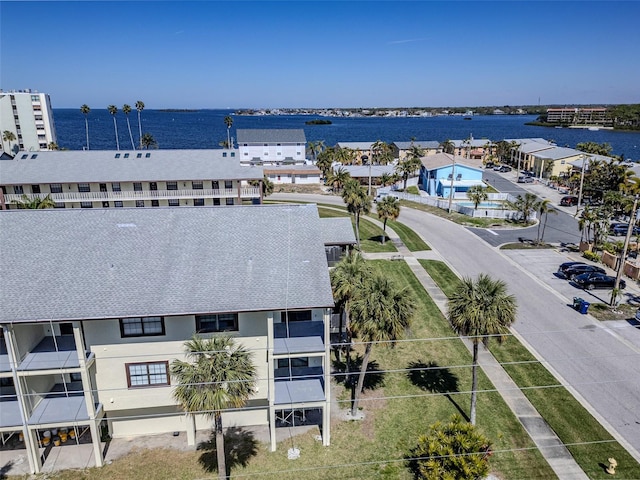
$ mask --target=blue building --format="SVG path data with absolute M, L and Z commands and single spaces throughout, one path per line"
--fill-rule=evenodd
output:
M 423 157 L 419 177 L 419 187 L 430 195 L 447 198 L 450 196 L 451 188 L 453 188 L 453 198 L 466 198 L 466 193 L 471 186 L 478 185 L 484 186 L 482 179 L 482 164 L 481 160 L 469 159 L 444 153 L 437 153 L 439 154 Z

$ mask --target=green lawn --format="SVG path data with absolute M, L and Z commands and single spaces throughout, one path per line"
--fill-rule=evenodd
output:
M 413 252 L 418 251 L 431 250 L 428 244 L 425 243 L 424 240 L 411 229 L 402 223 L 397 221 L 389 220 L 386 225 L 397 233 L 402 241 L 409 250 Z
M 600 424 L 555 378 L 515 337 L 510 337 L 501 346 L 495 342 L 490 343 L 490 350 L 542 416 L 565 444 L 576 444 L 594 442 L 603 442 L 584 445 L 573 445 L 568 447 L 577 462 L 590 478 L 608 478 L 601 465 L 610 457 L 616 458 L 619 465 L 617 472 L 620 478 L 640 478 L 640 466 L 622 446 L 616 442 Z M 451 294 L 460 281 L 444 262 L 427 260 L 420 260 L 421 264 L 447 296 Z
M 365 217 L 361 217 L 360 222 L 360 228 L 361 250 L 365 252 L 373 253 L 380 252 L 396 252 L 397 248 L 389 241 L 389 237 L 385 235 L 385 245 L 381 243 L 383 233 L 382 229 Z M 355 232 L 355 219 L 346 210 L 340 211 L 330 208 L 318 207 L 319 214 L 321 218 L 336 217 L 351 217 L 352 223 Z

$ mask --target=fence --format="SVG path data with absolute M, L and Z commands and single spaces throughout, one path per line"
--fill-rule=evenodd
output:
M 505 208 L 497 209 L 480 207 L 476 209 L 472 207 L 460 205 L 453 201 L 451 203 L 451 211 L 476 218 L 480 217 L 484 218 L 507 219 L 516 220 L 522 217 L 520 212 Z M 403 192 L 394 191 L 393 195 L 403 200 L 439 208 L 445 210 L 449 210 L 450 202 L 448 198 L 416 195 Z M 514 196 L 506 193 L 489 193 L 487 201 L 514 202 L 517 200 Z M 459 193 L 454 195 L 453 199 L 458 200 L 462 199 L 469 200 L 465 193 Z M 531 212 L 529 219 L 533 220 L 537 219 L 536 212 Z

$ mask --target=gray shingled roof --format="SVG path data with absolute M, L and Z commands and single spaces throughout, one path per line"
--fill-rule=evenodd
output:
M 356 150 L 371 150 L 373 145 L 376 142 L 338 142 L 337 145 L 340 148 L 348 148 Z
M 323 240 L 325 245 L 352 245 L 356 244 L 355 234 L 352 222 L 350 217 L 330 217 L 328 218 L 321 218 Z
M 21 152 L 12 160 L 0 160 L 0 182 L 5 185 L 20 184 L 129 182 L 133 181 L 220 180 L 263 179 L 262 166 L 242 166 L 236 149 L 236 157 L 222 157 L 224 151 L 229 155 L 230 150 L 205 150 L 93 151 L 55 151 Z M 137 158 L 138 153 L 143 156 Z
M 306 137 L 303 129 L 237 129 L 236 133 L 238 144 L 250 143 L 306 143 Z
M 323 241 L 324 228 L 315 205 L 302 205 L 210 207 L 39 210 L 9 210 L 0 213 L 0 273 L 2 280 L 0 291 L 0 322 L 15 322 L 173 315 L 196 313 L 331 307 L 333 302 Z
M 341 167 L 345 170 L 354 178 L 361 178 L 369 176 L 369 166 L 351 165 L 346 165 Z M 380 177 L 383 173 L 392 174 L 395 170 L 395 165 L 391 164 L 386 165 L 371 165 L 371 174 L 372 178 Z
M 572 157 L 582 154 L 582 152 L 571 148 L 561 147 L 552 147 L 554 148 L 544 150 L 539 153 L 534 153 L 534 156 L 541 158 L 546 159 L 556 160 L 565 158 Z
M 436 141 L 413 141 L 415 142 L 407 141 L 401 141 L 392 143 L 400 150 L 406 150 L 410 149 L 412 145 L 417 146 L 424 149 L 436 149 L 440 148 L 440 142 Z
M 431 170 L 451 165 L 453 164 L 454 155 L 445 153 L 438 153 L 438 154 L 426 156 L 421 159 L 422 164 L 426 169 Z M 462 165 L 476 169 L 481 170 L 483 165 L 481 160 L 473 159 L 467 159 L 461 156 L 455 155 L 455 161 L 457 165 Z

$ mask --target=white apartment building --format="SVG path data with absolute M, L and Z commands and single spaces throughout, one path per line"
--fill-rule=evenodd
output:
M 236 133 L 240 159 L 243 164 L 272 165 L 293 165 L 305 163 L 306 147 L 306 137 L 303 129 L 238 129 Z
M 2 141 L 2 150 L 14 156 L 18 151 L 34 151 L 47 150 L 50 143 L 57 143 L 57 139 L 49 95 L 28 89 L 24 90 L 0 91 L 0 132 L 11 131 L 17 139 L 11 143 Z
M 213 149 L 208 150 L 61 151 L 20 152 L 12 159 L 0 160 L 0 209 L 17 209 L 13 203 L 36 198 L 43 198 L 49 195 L 58 208 L 160 207 L 165 206 L 191 206 L 257 204 L 262 203 L 262 182 L 265 175 L 261 166 L 242 166 L 238 160 L 236 150 Z
M 42 455 L 47 447 L 44 433 L 62 429 L 91 439 L 96 466 L 103 465 L 101 431 L 106 427 L 113 438 L 180 431 L 193 446 L 197 430 L 211 430 L 211 422 L 203 416 L 187 417 L 172 396 L 175 381 L 168 372 L 172 359 L 184 359 L 184 342 L 195 334 L 207 336 L 229 334 L 251 351 L 257 371 L 257 389 L 245 407 L 223 412 L 223 426 L 268 425 L 271 449 L 276 450 L 276 428 L 288 425 L 296 416 L 315 411 L 324 446 L 330 443 L 330 318 L 334 306 L 324 246 L 354 243 L 353 230 L 344 222 L 319 218 L 316 205 L 282 205 L 228 208 L 192 208 L 52 210 L 17 210 L 0 213 L 0 242 L 5 253 L 0 258 L 3 286 L 0 290 L 0 387 L 0 434 L 22 436 L 32 472 L 43 471 Z M 55 455 L 65 455 L 63 447 Z

